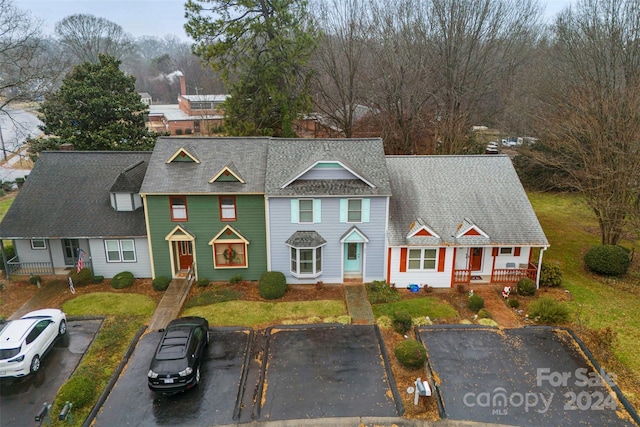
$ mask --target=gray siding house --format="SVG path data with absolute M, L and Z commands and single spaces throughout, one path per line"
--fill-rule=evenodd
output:
M 130 271 L 137 277 L 151 277 L 150 261 L 143 208 L 139 191 L 151 156 L 151 152 L 108 152 L 44 151 L 40 156 L 22 188 L 0 224 L 0 239 L 12 241 L 15 249 L 15 258 L 5 260 L 5 270 L 8 276 L 13 273 L 28 274 L 65 274 L 78 266 L 80 256 L 83 266 L 92 267 L 94 274 L 110 278 L 123 271 Z
M 384 280 L 386 235 L 390 186 L 381 138 L 371 139 L 331 139 L 271 140 L 268 149 L 265 185 L 269 270 L 283 272 L 291 284 L 333 283 L 379 280 Z

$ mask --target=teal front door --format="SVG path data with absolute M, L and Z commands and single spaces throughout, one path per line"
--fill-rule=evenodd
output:
M 362 264 L 361 260 L 362 244 L 360 243 L 349 242 L 345 243 L 344 268 L 344 272 L 348 274 L 361 273 L 362 271 Z

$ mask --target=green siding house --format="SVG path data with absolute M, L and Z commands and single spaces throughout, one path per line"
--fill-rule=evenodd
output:
M 267 138 L 159 138 L 154 149 L 140 193 L 144 201 L 148 241 L 153 276 L 182 277 L 192 271 L 196 278 L 206 278 L 212 281 L 227 281 L 236 275 L 248 280 L 257 280 L 267 267 L 264 184 L 267 149 Z

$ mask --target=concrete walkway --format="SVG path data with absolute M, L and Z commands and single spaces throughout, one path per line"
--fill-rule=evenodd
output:
M 29 300 L 25 303 L 10 316 L 9 316 L 8 320 L 18 319 L 29 312 L 48 307 L 48 302 L 50 301 L 60 294 L 66 291 L 68 292 L 69 284 L 64 280 L 55 280 L 45 285 Z
M 348 312 L 352 319 L 352 324 L 374 324 L 375 320 L 371 305 L 369 302 L 364 284 L 360 283 L 345 283 L 344 288 L 345 298 Z
M 147 331 L 156 331 L 165 328 L 171 320 L 177 318 L 180 312 L 188 294 L 191 286 L 194 280 L 180 279 L 173 279 L 164 293 L 150 321 Z

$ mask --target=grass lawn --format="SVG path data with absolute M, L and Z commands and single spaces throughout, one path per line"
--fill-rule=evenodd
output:
M 211 325 L 222 326 L 259 326 L 278 321 L 300 321 L 312 319 L 321 319 L 334 318 L 347 315 L 345 302 L 337 300 L 318 301 L 278 302 L 244 301 L 230 301 L 204 306 L 193 307 L 185 310 L 182 315 L 187 316 L 195 315 L 207 318 Z
M 583 254 L 592 246 L 600 243 L 600 234 L 596 218 L 577 195 L 569 195 L 530 193 L 529 198 L 551 245 L 543 257 L 545 263 L 554 262 L 559 264 L 563 272 L 563 288 L 568 289 L 574 298 L 569 303 L 573 311 L 576 324 L 595 329 L 610 327 L 617 332 L 617 340 L 612 349 L 614 355 L 624 366 L 631 370 L 635 378 L 631 382 L 637 383 L 640 376 L 640 360 L 637 356 L 637 345 L 640 340 L 640 305 L 637 300 L 640 295 L 640 281 L 637 277 L 637 261 L 625 278 L 611 278 L 594 275 L 584 268 Z M 637 402 L 640 396 L 627 396 Z M 620 242 L 624 245 L 630 247 L 630 242 Z
M 395 312 L 404 312 L 408 314 L 413 318 L 429 316 L 432 320 L 437 319 L 448 319 L 457 317 L 458 313 L 450 304 L 445 303 L 440 299 L 432 297 L 426 297 L 422 298 L 416 298 L 399 301 L 383 304 L 376 304 L 372 305 L 373 311 L 375 317 L 386 316 L 392 317 Z

